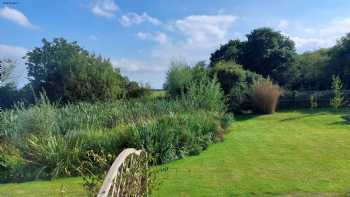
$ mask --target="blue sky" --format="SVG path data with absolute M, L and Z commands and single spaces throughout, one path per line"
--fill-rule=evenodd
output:
M 120 68 L 122 73 L 131 79 L 144 83 L 148 83 L 155 88 L 161 88 L 171 61 L 182 60 L 192 63 L 203 60 L 208 60 L 210 53 L 230 39 L 244 39 L 246 34 L 256 27 L 268 26 L 280 31 L 295 41 L 298 52 L 301 52 L 334 45 L 337 39 L 350 31 L 350 1 L 344 0 L 226 0 L 111 0 L 0 0 L 0 57 L 8 57 L 17 60 L 16 75 L 19 87 L 26 82 L 24 61 L 20 58 L 29 50 L 41 45 L 41 38 L 51 39 L 57 37 L 63 37 L 71 41 L 77 41 L 83 47 L 94 53 L 110 58 L 114 66 Z

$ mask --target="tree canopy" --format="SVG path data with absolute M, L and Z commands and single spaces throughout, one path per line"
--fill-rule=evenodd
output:
M 211 65 L 213 65 L 217 62 L 222 60 L 227 61 L 233 61 L 243 66 L 243 68 L 264 76 L 265 77 L 269 77 L 283 85 L 287 83 L 287 82 L 283 74 L 288 71 L 288 67 L 295 61 L 296 53 L 294 42 L 287 37 L 276 31 L 274 31 L 270 28 L 259 28 L 254 30 L 249 34 L 247 36 L 247 41 L 231 40 L 226 44 L 221 46 L 218 50 L 211 54 Z
M 100 56 L 95 56 L 79 46 L 76 42 L 69 42 L 62 38 L 57 38 L 50 42 L 44 39 L 42 41 L 42 46 L 34 49 L 26 54 L 27 60 L 27 64 L 28 76 L 33 87 L 36 92 L 41 92 L 45 91 L 50 100 L 55 101 L 71 102 L 80 101 L 86 101 L 107 100 L 121 97 L 123 84 L 125 80 L 121 75 L 118 70 L 114 69 L 109 59 L 105 59 Z

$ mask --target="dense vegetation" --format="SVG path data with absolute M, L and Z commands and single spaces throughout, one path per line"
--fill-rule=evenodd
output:
M 162 183 L 154 196 L 262 196 L 345 196 L 349 194 L 350 174 L 350 167 L 348 151 L 350 147 L 350 113 L 349 109 L 342 109 L 338 111 L 331 109 L 321 108 L 323 109 L 308 109 L 279 112 L 272 115 L 258 116 L 246 116 L 238 117 L 225 136 L 224 142 L 212 145 L 204 152 L 197 156 L 185 158 L 165 165 L 169 170 L 162 175 Z M 65 196 L 86 196 L 81 186 L 81 179 L 74 178 L 49 181 L 41 181 L 19 184 L 8 184 L 0 186 L 0 196 L 10 193 L 13 197 L 20 196 L 46 196 L 54 191 L 58 194 L 63 190 Z
M 220 95 L 219 90 L 213 81 L 206 84 L 198 84 L 209 93 L 204 95 L 205 91 L 193 92 L 176 100 L 150 100 L 118 101 L 110 103 L 100 103 L 92 104 L 84 103 L 67 105 L 63 107 L 58 107 L 44 99 L 34 106 L 27 108 L 21 106 L 1 113 L 1 124 L 0 132 L 2 153 L 0 158 L 1 182 L 12 181 L 21 181 L 36 178 L 79 175 L 78 170 L 82 162 L 88 160 L 87 152 L 91 151 L 107 157 L 111 155 L 113 159 L 121 150 L 127 147 L 143 148 L 154 156 L 156 163 L 165 163 L 172 160 L 181 158 L 186 155 L 194 155 L 199 153 L 211 143 L 222 139 L 224 130 L 230 117 L 224 114 L 220 96 L 214 98 L 210 95 L 214 91 L 213 95 Z M 210 102 L 203 100 L 207 98 Z
M 191 155 L 197 155 L 214 142 L 223 140 L 225 129 L 232 118 L 232 112 L 236 114 L 249 113 L 275 113 L 281 94 L 296 98 L 298 91 L 311 90 L 315 91 L 333 89 L 326 105 L 332 105 L 336 110 L 346 104 L 346 98 L 343 94 L 343 89 L 350 88 L 349 73 L 350 69 L 347 55 L 350 51 L 350 34 L 346 35 L 332 48 L 297 54 L 294 44 L 289 38 L 269 28 L 258 28 L 249 33 L 246 41 L 232 40 L 211 54 L 210 63 L 202 62 L 192 65 L 182 62 L 173 62 L 164 84 L 165 96 L 156 99 L 151 95 L 150 87 L 129 80 L 113 67 L 109 59 L 93 54 L 82 48 L 75 42 L 69 42 L 59 37 L 51 42 L 44 39 L 41 47 L 36 48 L 26 54 L 26 64 L 30 83 L 18 90 L 10 76 L 14 63 L 9 60 L 0 61 L 2 68 L 0 84 L 0 106 L 6 110 L 0 112 L 0 182 L 22 181 L 43 178 L 81 175 L 81 168 L 91 161 L 92 169 L 87 169 L 100 174 L 107 169 L 98 167 L 92 155 L 97 155 L 110 164 L 120 151 L 127 147 L 133 147 L 146 150 L 154 158 L 154 164 L 162 164 Z M 318 97 L 313 94 L 307 100 L 307 106 L 317 107 Z

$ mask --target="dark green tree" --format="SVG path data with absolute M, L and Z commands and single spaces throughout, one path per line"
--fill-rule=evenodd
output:
M 344 88 L 348 89 L 349 87 L 350 89 L 350 33 L 348 33 L 348 34 L 340 39 L 335 46 L 331 48 L 329 52 L 330 58 L 330 62 L 327 72 L 328 70 L 328 75 L 329 81 L 331 80 L 331 76 L 333 75 L 337 75 L 340 77 L 344 84 Z
M 329 63 L 329 55 L 328 57 L 329 49 L 321 49 L 314 51 L 310 52 L 306 52 L 302 54 L 297 56 L 295 65 L 297 74 L 295 79 L 290 77 L 288 79 L 291 84 L 292 89 L 305 90 L 316 90 L 329 89 L 329 84 L 330 76 L 328 76 L 327 71 Z
M 281 85 L 287 84 L 287 80 L 284 75 L 288 70 L 289 66 L 294 63 L 296 52 L 294 42 L 287 37 L 281 34 L 280 32 L 274 31 L 270 28 L 260 28 L 254 30 L 249 34 L 247 36 L 247 40 L 244 45 L 243 50 L 242 58 L 240 58 L 240 62 L 244 68 L 262 75 L 265 77 L 270 77 Z
M 210 61 L 210 66 L 212 67 L 217 63 L 221 61 L 225 61 L 227 62 L 231 61 L 235 62 L 239 64 L 240 63 L 240 59 L 242 55 L 242 49 L 244 45 L 244 42 L 242 42 L 239 40 L 230 40 L 229 42 L 221 46 L 220 47 L 220 48 L 213 53 L 211 54 Z
M 218 81 L 221 87 L 228 99 L 228 109 L 236 113 L 240 113 L 245 110 L 251 110 L 253 106 L 251 101 L 250 94 L 251 88 L 255 81 L 262 79 L 262 76 L 250 71 L 242 69 L 242 66 L 232 61 L 230 62 L 220 61 L 215 64 L 210 70 L 210 76 L 217 78 Z
M 91 54 L 86 50 L 82 48 L 75 42 L 69 42 L 62 38 L 57 38 L 50 42 L 44 39 L 42 41 L 42 46 L 34 49 L 26 54 L 27 60 L 27 64 L 28 76 L 33 87 L 36 92 L 37 93 L 45 91 L 51 101 L 73 102 L 80 101 L 94 101 L 115 99 L 121 97 L 122 93 L 123 82 L 125 81 L 117 69 L 113 69 L 111 62 L 107 59 Z

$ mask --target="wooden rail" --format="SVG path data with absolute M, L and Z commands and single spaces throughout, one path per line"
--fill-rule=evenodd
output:
M 147 196 L 147 168 L 146 153 L 141 150 L 137 150 L 132 148 L 129 148 L 122 151 L 114 161 L 105 178 L 97 196 L 98 197 L 105 197 L 110 196 L 115 197 L 138 196 Z

